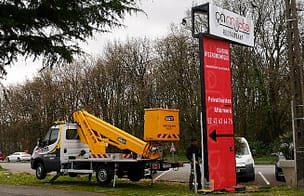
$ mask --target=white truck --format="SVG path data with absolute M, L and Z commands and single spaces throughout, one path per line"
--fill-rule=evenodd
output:
M 160 109 L 147 109 L 145 112 L 145 127 L 144 138 L 148 141 L 144 141 L 106 122 L 83 110 L 79 110 L 73 113 L 74 123 L 56 122 L 49 130 L 44 139 L 40 139 L 32 154 L 31 163 L 31 168 L 35 170 L 37 179 L 44 179 L 49 172 L 58 172 L 49 182 L 54 182 L 60 175 L 67 175 L 74 177 L 80 174 L 87 174 L 91 181 L 92 174 L 96 173 L 96 180 L 103 185 L 109 184 L 116 177 L 126 177 L 133 181 L 138 181 L 143 178 L 151 178 L 151 172 L 158 170 L 166 170 L 181 166 L 181 164 L 174 161 L 171 164 L 163 159 L 164 143 L 172 142 L 176 142 L 180 140 L 179 122 L 178 110 Z

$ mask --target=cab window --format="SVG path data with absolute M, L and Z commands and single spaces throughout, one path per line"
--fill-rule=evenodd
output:
M 69 140 L 78 140 L 79 139 L 79 135 L 78 134 L 77 129 L 67 129 L 66 132 L 66 139 Z

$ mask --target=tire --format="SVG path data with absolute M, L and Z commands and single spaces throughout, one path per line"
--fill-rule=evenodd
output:
M 136 182 L 142 179 L 143 177 L 143 169 L 141 168 L 137 168 L 139 169 L 132 169 L 128 171 L 128 176 L 129 180 L 134 181 L 132 182 Z
M 249 172 L 247 177 L 247 181 L 255 181 L 255 169 L 253 167 L 249 170 L 251 171 Z
M 250 174 L 247 179 L 249 181 L 255 181 L 255 174 L 253 173 L 254 174 Z
M 108 166 L 104 165 L 100 165 L 96 170 L 96 178 L 97 182 L 101 185 L 108 185 L 112 180 L 114 176 L 113 177 L 113 172 L 111 172 L 111 170 Z
M 47 173 L 46 172 L 45 166 L 44 166 L 42 162 L 39 162 L 36 167 L 36 175 L 37 179 L 41 180 L 45 179 Z
M 278 169 L 275 165 L 275 177 L 277 181 L 280 181 L 280 178 L 278 174 Z
M 284 177 L 280 176 L 279 177 L 277 173 L 275 176 L 277 181 L 285 182 L 283 181 L 285 181 Z
M 285 180 L 284 176 L 279 176 L 279 172 L 277 166 L 275 166 L 275 177 L 277 181 L 279 181 L 284 182 Z
M 21 160 L 18 156 L 17 161 L 17 162 L 21 162 Z
M 10 162 L 10 159 L 8 157 L 6 158 L 7 162 Z
M 78 174 L 76 173 L 69 173 L 67 174 L 71 177 L 77 177 Z

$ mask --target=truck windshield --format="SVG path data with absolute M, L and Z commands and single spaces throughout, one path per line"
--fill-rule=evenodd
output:
M 51 128 L 47 133 L 43 141 L 46 145 L 50 145 L 56 142 L 58 138 L 59 129 L 55 128 L 57 129 Z

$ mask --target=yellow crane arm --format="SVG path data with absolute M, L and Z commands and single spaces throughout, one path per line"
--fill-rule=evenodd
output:
M 80 128 L 78 128 L 78 133 L 82 142 L 89 145 L 90 149 L 93 154 L 102 154 L 106 153 L 106 149 L 107 143 L 117 147 L 122 150 L 127 149 L 135 153 L 144 158 L 153 159 L 157 159 L 161 156 L 159 153 L 154 151 L 153 146 L 146 142 L 118 128 L 87 112 L 83 110 L 78 110 L 73 113 L 73 117 L 75 121 L 79 124 Z

